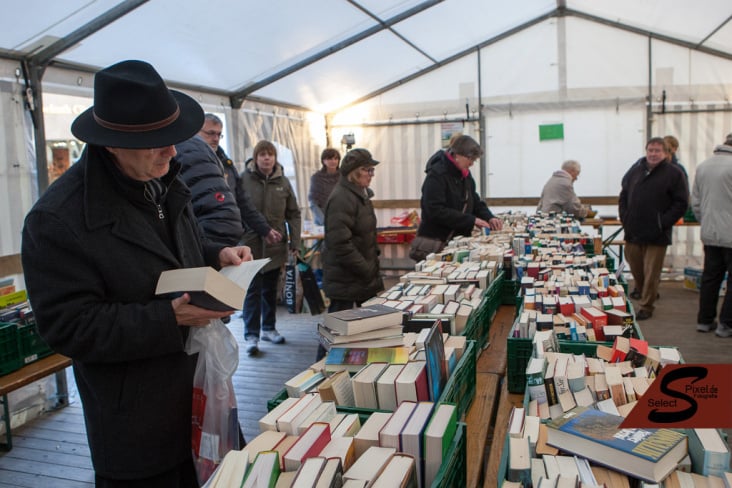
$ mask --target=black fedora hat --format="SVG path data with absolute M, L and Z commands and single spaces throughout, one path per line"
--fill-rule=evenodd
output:
M 162 147 L 172 145 L 188 139 L 200 130 L 204 121 L 204 111 L 192 97 L 177 91 L 168 89 L 161 77 L 149 63 L 128 59 L 99 71 L 94 77 L 94 105 L 76 118 L 70 127 L 73 135 L 84 142 L 95 145 L 133 149 Z

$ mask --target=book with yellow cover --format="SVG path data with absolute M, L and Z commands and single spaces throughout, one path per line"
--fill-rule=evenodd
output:
M 360 348 L 332 347 L 326 358 L 325 365 L 325 371 L 358 371 L 365 365 L 376 362 L 382 362 L 392 364 L 406 364 L 409 359 L 409 348 L 405 347 L 379 348 Z

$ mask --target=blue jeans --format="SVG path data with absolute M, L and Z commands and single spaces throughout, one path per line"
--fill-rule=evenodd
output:
M 252 280 L 247 292 L 244 304 L 243 314 L 245 329 L 244 334 L 245 340 L 249 338 L 259 338 L 260 333 L 260 329 L 270 331 L 275 329 L 276 317 L 277 292 L 280 269 L 278 268 L 273 270 L 262 273 L 258 273 Z
M 719 322 L 732 326 L 732 276 L 732 249 L 730 248 L 704 245 L 704 265 L 701 282 L 698 315 L 697 320 L 699 324 L 712 324 L 717 316 L 717 309 L 719 298 L 720 287 L 726 271 L 728 273 L 727 280 L 727 290 L 719 316 Z

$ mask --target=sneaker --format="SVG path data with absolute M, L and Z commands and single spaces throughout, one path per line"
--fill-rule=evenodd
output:
M 636 320 L 640 321 L 642 320 L 646 320 L 652 317 L 652 311 L 640 310 L 637 314 L 636 316 Z
M 245 350 L 248 355 L 254 355 L 258 353 L 259 351 L 258 344 L 259 340 L 257 338 L 251 337 L 246 339 L 246 345 Z
M 700 332 L 709 332 L 713 330 L 717 327 L 717 325 L 716 321 L 710 324 L 700 324 L 702 323 L 697 324 L 696 330 Z
M 641 293 L 639 290 L 635 289 L 633 290 L 632 290 L 630 294 L 629 293 L 630 298 L 635 299 L 637 300 L 641 298 Z
M 285 338 L 279 334 L 277 330 L 273 329 L 274 330 L 262 330 L 260 336 L 261 340 L 271 342 L 274 344 L 281 344 L 285 342 Z
M 732 337 L 732 327 L 724 323 L 720 322 L 717 326 L 715 333 L 718 337 Z

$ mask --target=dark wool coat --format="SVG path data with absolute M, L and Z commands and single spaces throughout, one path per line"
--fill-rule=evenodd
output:
M 238 244 L 244 233 L 241 216 L 234 194 L 226 181 L 224 169 L 218 158 L 209 145 L 199 136 L 195 136 L 190 139 L 176 145 L 177 154 L 176 158 L 181 164 L 180 176 L 191 191 L 193 208 L 205 235 L 210 239 L 228 246 L 234 246 Z
M 422 185 L 421 208 L 421 221 L 418 231 L 418 235 L 446 240 L 454 229 L 454 235 L 470 236 L 477 217 L 487 221 L 494 216 L 485 203 L 476 192 L 475 182 L 469 172 L 467 177 L 463 178 L 461 172 L 448 158 L 447 154 L 441 150 L 432 156 L 428 162 L 425 171 L 427 175 Z M 462 210 L 467 197 L 467 207 L 464 213 Z
M 362 302 L 374 296 L 383 289 L 383 282 L 380 276 L 378 257 L 380 253 L 376 240 L 376 217 L 371 201 L 373 193 L 369 188 L 365 191 L 342 176 L 332 193 L 326 205 L 325 220 L 325 244 L 323 252 L 323 288 L 329 298 L 338 300 Z
M 127 181 L 127 190 L 122 189 L 121 176 L 104 149 L 88 145 L 80 161 L 74 165 L 42 195 L 26 217 L 22 243 L 22 260 L 29 297 L 42 336 L 55 351 L 70 357 L 83 406 L 88 439 L 95 471 L 102 476 L 121 479 L 147 477 L 173 468 L 191 457 L 191 414 L 193 373 L 196 358 L 183 352 L 188 329 L 177 325 L 170 298 L 155 297 L 156 284 L 161 271 L 177 268 L 217 265 L 220 246 L 201 242 L 198 226 L 190 204 L 190 191 L 177 177 L 178 165 L 174 160 L 167 176 L 162 179 L 169 187 L 164 209 L 168 226 L 167 239 L 173 246 L 168 246 L 154 226 L 160 223 L 155 205 L 142 199 L 142 183 Z
M 289 236 L 289 249 L 299 249 L 301 230 L 301 215 L 295 193 L 280 164 L 276 163 L 272 174 L 268 177 L 259 172 L 254 161 L 250 161 L 241 176 L 240 184 L 251 199 L 256 208 L 262 213 L 270 226 L 282 234 L 283 238 L 280 242 L 273 244 L 268 244 L 252 229 L 245 234 L 243 243 L 250 247 L 255 258 L 269 257 L 272 261 L 263 268 L 263 272 L 279 268 L 286 262 L 288 255 L 288 234 Z
M 664 160 L 650 172 L 645 156 L 631 166 L 622 179 L 622 187 L 619 199 L 619 215 L 622 222 L 626 241 L 634 244 L 668 245 L 672 243 L 672 227 L 684 214 L 688 206 L 688 189 L 685 176 L 678 166 Z

